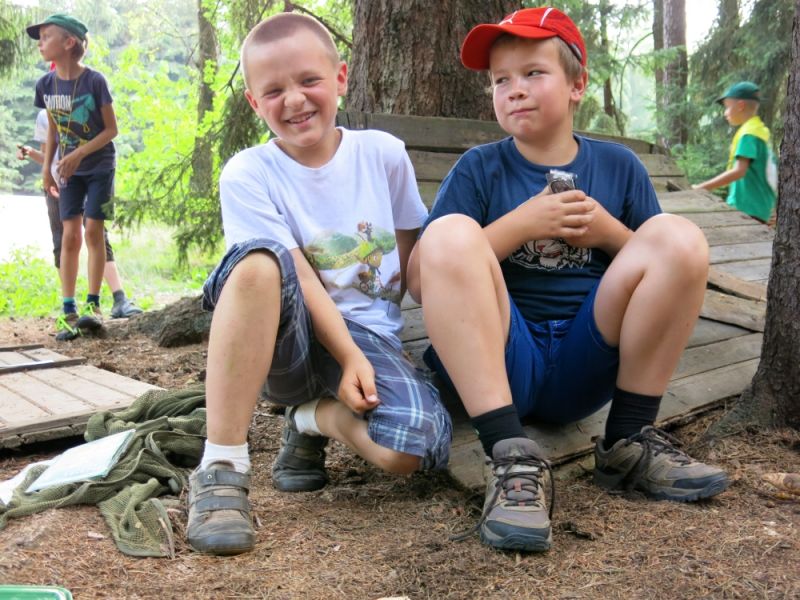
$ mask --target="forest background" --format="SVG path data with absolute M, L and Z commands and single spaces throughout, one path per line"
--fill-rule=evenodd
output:
M 215 251 L 221 238 L 217 183 L 220 168 L 236 151 L 268 139 L 270 134 L 245 105 L 238 68 L 238 49 L 249 27 L 265 16 L 291 7 L 317 16 L 332 30 L 344 59 L 349 61 L 354 33 L 354 13 L 360 0 L 306 0 L 299 2 L 264 0 L 79 0 L 55 2 L 47 0 L 0 0 L 0 146 L 0 191 L 38 194 L 40 173 L 36 165 L 15 160 L 16 143 L 31 143 L 36 110 L 32 104 L 34 83 L 46 71 L 33 41 L 20 34 L 27 25 L 53 12 L 71 12 L 88 24 L 91 44 L 85 62 L 108 76 L 118 118 L 117 223 L 124 231 L 143 223 L 159 223 L 171 228 L 181 261 L 195 251 Z M 783 133 L 785 94 L 790 55 L 793 0 L 699 0 L 710 17 L 705 23 L 690 22 L 690 31 L 708 31 L 695 47 L 687 49 L 685 0 L 567 0 L 550 2 L 574 17 L 587 39 L 591 90 L 576 116 L 576 129 L 648 139 L 666 145 L 694 182 L 724 169 L 731 133 L 715 100 L 727 85 L 742 78 L 759 82 L 763 91 L 762 117 L 773 132 L 773 150 L 778 154 Z

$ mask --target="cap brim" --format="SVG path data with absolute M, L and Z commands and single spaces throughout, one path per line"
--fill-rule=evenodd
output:
M 40 28 L 45 24 L 43 23 L 32 25 L 26 28 L 26 31 L 31 38 L 36 40 L 40 40 Z
M 510 24 L 504 25 L 484 24 L 477 26 L 470 31 L 464 40 L 461 50 L 461 60 L 463 65 L 470 69 L 478 71 L 489 69 L 489 57 L 491 48 L 497 38 L 504 34 L 530 39 L 546 39 L 558 36 L 554 31 L 536 28 L 529 25 L 517 26 Z

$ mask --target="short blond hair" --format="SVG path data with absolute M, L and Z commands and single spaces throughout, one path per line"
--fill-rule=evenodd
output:
M 240 57 L 240 62 L 245 85 L 249 90 L 247 67 L 247 53 L 253 47 L 286 38 L 303 29 L 314 34 L 322 43 L 333 64 L 337 66 L 340 60 L 338 51 L 330 33 L 317 19 L 303 14 L 287 12 L 277 14 L 264 20 L 252 28 L 243 42 Z
M 61 33 L 63 38 L 72 38 L 75 40 L 75 44 L 71 50 L 71 55 L 74 60 L 79 61 L 84 57 L 88 46 L 88 33 L 85 41 L 78 38 L 75 34 L 64 28 L 56 25 L 52 26 Z

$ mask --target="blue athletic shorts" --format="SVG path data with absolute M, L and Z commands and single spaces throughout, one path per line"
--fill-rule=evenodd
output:
M 576 421 L 594 413 L 610 400 L 615 386 L 619 360 L 618 349 L 610 346 L 603 340 L 594 318 L 594 302 L 597 289 L 597 285 L 586 298 L 574 319 L 548 321 L 537 323 L 527 322 L 511 299 L 510 331 L 505 351 L 505 361 L 514 404 L 520 416 L 547 423 L 562 424 Z M 424 357 L 429 367 L 451 386 L 451 381 L 433 349 L 429 348 Z
M 369 436 L 376 444 L 401 452 L 421 457 L 423 469 L 445 468 L 448 460 L 452 429 L 450 417 L 440 400 L 438 392 L 421 371 L 414 366 L 397 346 L 355 322 L 346 320 L 350 335 L 373 366 L 380 404 L 366 415 Z M 280 244 L 266 239 L 254 239 L 231 247 L 205 283 L 203 293 L 203 308 L 213 310 L 228 277 L 239 261 L 252 251 L 269 251 L 279 261 L 282 277 L 281 312 L 277 339 L 271 368 L 264 386 L 264 393 L 270 401 L 286 406 L 297 405 L 319 397 L 336 397 L 341 377 L 341 367 L 316 339 L 290 252 Z
M 84 175 L 74 175 L 69 178 L 64 186 L 59 186 L 59 213 L 62 221 L 81 215 L 87 218 L 98 220 L 109 220 L 113 218 L 113 201 L 115 169 Z

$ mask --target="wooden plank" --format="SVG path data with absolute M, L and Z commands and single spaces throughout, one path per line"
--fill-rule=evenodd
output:
M 718 246 L 732 244 L 759 242 L 771 243 L 774 238 L 774 231 L 768 227 L 753 221 L 752 223 L 727 227 L 713 227 L 704 229 L 705 236 L 710 246 Z
M 701 316 L 710 319 L 739 326 L 752 331 L 764 332 L 764 328 L 766 303 L 732 296 L 711 290 L 706 290 L 704 303 L 701 312 Z
M 430 212 L 440 185 L 438 182 L 429 182 L 423 181 L 418 183 L 418 188 L 423 202 Z
M 752 333 L 747 335 L 717 342 L 685 350 L 671 379 L 673 381 L 693 375 L 729 365 L 742 362 L 759 357 L 764 336 L 760 333 Z
M 765 281 L 768 279 L 771 266 L 771 258 L 767 259 L 759 259 L 720 264 L 715 267 L 717 269 L 743 280 L 756 282 L 759 281 Z
M 662 401 L 657 424 L 662 425 L 681 418 L 686 414 L 701 411 L 717 404 L 727 398 L 739 395 L 749 383 L 757 369 L 758 359 L 751 360 L 726 366 L 699 374 L 686 377 L 671 383 Z M 560 464 L 591 452 L 593 448 L 592 436 L 603 434 L 608 406 L 597 413 L 579 422 L 565 426 L 557 427 L 525 424 L 525 429 L 529 436 L 536 440 L 553 464 Z M 450 473 L 463 485 L 472 488 L 483 486 L 483 451 L 467 421 L 460 421 L 454 424 L 454 436 L 449 466 Z
M 772 254 L 772 241 L 763 241 L 757 242 L 721 245 L 710 248 L 710 260 L 711 264 L 718 264 L 722 263 L 756 259 L 771 258 Z
M 6 429 L 10 423 L 14 423 L 20 421 L 34 419 L 47 416 L 49 414 L 37 406 L 31 403 L 26 398 L 5 386 L 0 380 L 0 431 Z
M 5 352 L 0 352 L 0 365 L 7 366 L 23 364 L 27 363 L 31 361 L 30 357 L 25 355 L 20 352 L 7 351 Z
M 698 225 L 706 234 L 713 229 L 740 225 L 755 224 L 766 229 L 766 226 L 739 211 L 715 212 L 686 213 L 681 215 Z
M 641 153 L 637 155 L 644 165 L 651 177 L 668 177 L 681 178 L 686 176 L 680 168 L 672 157 L 664 154 Z
M 147 391 L 160 388 L 156 386 L 135 380 L 90 366 L 84 366 L 71 367 L 64 369 L 65 372 L 91 381 L 95 383 L 106 387 L 132 396 L 137 397 Z
M 44 346 L 41 344 L 24 344 L 22 345 L 0 346 L 0 353 L 8 351 L 13 351 L 28 350 L 41 348 Z
M 81 358 L 66 359 L 54 361 L 50 360 L 35 361 L 13 365 L 4 366 L 0 366 L 0 375 L 48 369 L 57 369 L 63 367 L 79 365 L 86 362 L 86 358 Z
M 685 190 L 690 189 L 691 185 L 687 178 L 684 176 L 655 176 L 651 174 L 650 179 L 655 191 L 658 193 L 675 191 L 676 186 L 680 190 Z
M 766 286 L 760 283 L 753 282 L 744 280 L 724 271 L 720 270 L 719 266 L 713 266 L 709 268 L 708 281 L 709 285 L 718 290 L 739 297 L 760 301 L 766 301 Z
M 64 390 L 80 399 L 94 410 L 111 408 L 130 405 L 137 396 L 109 388 L 82 377 L 78 377 L 63 370 L 31 372 L 30 376 L 57 389 Z
M 657 193 L 659 202 L 664 212 L 680 214 L 688 213 L 709 212 L 730 212 L 735 210 L 716 197 L 707 192 L 691 190 L 692 191 L 668 192 Z
M 0 384 L 16 394 L 24 398 L 30 403 L 38 407 L 48 415 L 57 415 L 63 413 L 69 413 L 81 411 L 92 410 L 92 406 L 66 392 L 35 379 L 24 373 L 16 374 L 3 375 L 0 379 Z M 84 367 L 70 367 L 74 368 L 86 368 Z
M 462 154 L 452 153 L 435 152 L 415 150 L 408 150 L 408 154 L 413 165 L 417 181 L 431 181 L 440 183 L 449 172 L 452 167 Z
M 699 347 L 716 342 L 743 336 L 751 333 L 750 331 L 736 326 L 700 318 L 695 325 L 694 329 L 687 345 L 687 348 Z

